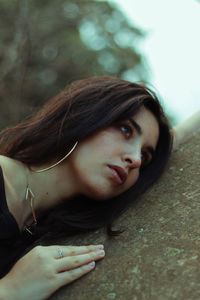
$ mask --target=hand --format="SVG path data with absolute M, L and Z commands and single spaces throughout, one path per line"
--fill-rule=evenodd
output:
M 93 245 L 89 246 L 38 246 L 34 248 L 17 262 L 8 274 L 0 281 L 1 288 L 3 287 L 7 294 L 5 299 L 19 300 L 23 299 L 34 300 L 42 300 L 47 298 L 58 289 L 64 285 L 68 284 L 94 269 L 96 260 L 103 258 L 105 254 L 102 245 L 96 246 Z

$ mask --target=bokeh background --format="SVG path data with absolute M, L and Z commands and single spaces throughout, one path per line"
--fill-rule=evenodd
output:
M 191 28 L 186 33 L 179 22 L 184 6 L 182 2 L 169 0 L 171 7 L 171 14 L 165 8 L 163 2 L 158 7 L 147 4 L 150 0 L 115 0 L 111 1 L 85 0 L 44 0 L 40 1 L 32 0 L 0 0 L 0 121 L 0 129 L 17 123 L 31 114 L 48 99 L 57 93 L 68 84 L 75 80 L 91 76 L 108 75 L 144 83 L 157 92 L 171 120 L 172 124 L 176 124 L 179 120 L 187 117 L 187 115 L 180 117 L 180 111 L 185 104 L 176 100 L 184 95 L 188 103 L 192 106 L 192 97 L 199 105 L 200 92 L 197 88 L 191 91 L 187 80 L 183 82 L 182 77 L 190 78 L 194 83 L 194 78 L 198 77 L 200 68 L 199 63 L 199 38 L 195 30 L 199 33 L 200 23 L 194 24 L 194 32 Z M 184 53 L 184 59 L 180 59 L 181 51 L 177 50 L 182 36 L 186 47 L 189 43 L 189 49 L 181 46 Z M 162 38 L 160 42 L 162 49 L 156 52 L 158 42 L 151 38 L 158 34 L 157 27 Z M 193 2 L 200 16 L 200 5 L 197 0 L 183 0 L 187 2 Z M 196 18 L 187 11 L 187 19 L 183 21 L 189 26 L 190 21 Z M 179 29 L 176 40 L 171 43 L 170 36 Z M 174 5 L 175 1 L 179 2 L 179 9 L 174 12 Z M 169 104 L 170 100 L 179 103 L 174 108 Z M 155 19 L 151 13 L 156 11 L 159 18 Z M 197 70 L 194 77 L 191 65 Z M 195 44 L 190 40 L 191 36 L 195 36 Z M 198 56 L 195 64 L 193 60 L 194 55 Z M 171 24 L 172 18 L 176 19 L 176 23 Z M 187 113 L 191 115 L 192 111 L 186 108 Z M 163 81 L 158 80 L 165 74 Z M 174 72 L 179 69 L 179 75 Z M 167 24 L 164 31 L 163 24 Z M 136 4 L 140 2 L 139 9 Z M 151 59 L 157 57 L 158 61 Z M 154 5 L 156 0 L 151 0 Z M 163 70 L 160 74 L 158 70 Z M 175 98 L 171 97 L 175 93 Z M 196 106 L 193 111 L 197 110 Z M 151 18 L 147 18 L 148 14 Z
M 141 40 L 138 46 L 142 51 L 146 58 L 146 71 L 149 75 L 148 78 L 156 91 L 160 94 L 165 107 L 168 113 L 174 115 L 174 122 L 179 123 L 200 109 L 200 37 L 200 0 L 194 0 L 114 0 L 114 3 L 117 4 L 135 26 L 140 26 L 145 32 L 145 38 Z

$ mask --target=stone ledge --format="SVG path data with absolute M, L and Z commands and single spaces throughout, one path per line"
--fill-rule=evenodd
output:
M 109 299 L 124 300 L 163 300 L 170 299 L 187 300 L 200 299 L 200 186 L 200 173 L 199 169 L 200 161 L 200 130 L 173 153 L 166 171 L 156 184 L 147 192 L 122 216 L 118 219 L 115 225 L 116 228 L 125 228 L 124 233 L 117 237 L 111 239 L 106 236 L 103 230 L 76 237 L 64 243 L 79 245 L 104 243 L 106 254 L 104 259 L 97 263 L 95 270 L 73 283 L 59 290 L 49 299 L 56 300 L 105 300 Z

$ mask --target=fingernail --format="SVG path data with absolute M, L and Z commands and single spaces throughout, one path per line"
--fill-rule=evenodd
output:
M 97 250 L 101 250 L 104 249 L 104 245 L 97 245 L 96 248 Z
M 87 265 L 88 268 L 91 269 L 95 266 L 95 262 L 93 262 L 95 261 L 91 262 L 88 264 Z
M 98 254 L 100 256 L 104 256 L 105 255 L 105 251 L 101 250 L 103 251 L 99 251 Z

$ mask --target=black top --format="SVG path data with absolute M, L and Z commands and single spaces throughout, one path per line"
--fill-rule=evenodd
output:
M 0 166 L 0 278 L 4 276 L 10 269 L 17 260 L 23 253 L 25 249 L 28 245 L 28 240 L 26 240 L 20 231 L 17 223 L 15 219 L 9 210 L 7 204 L 6 200 L 3 173 Z

